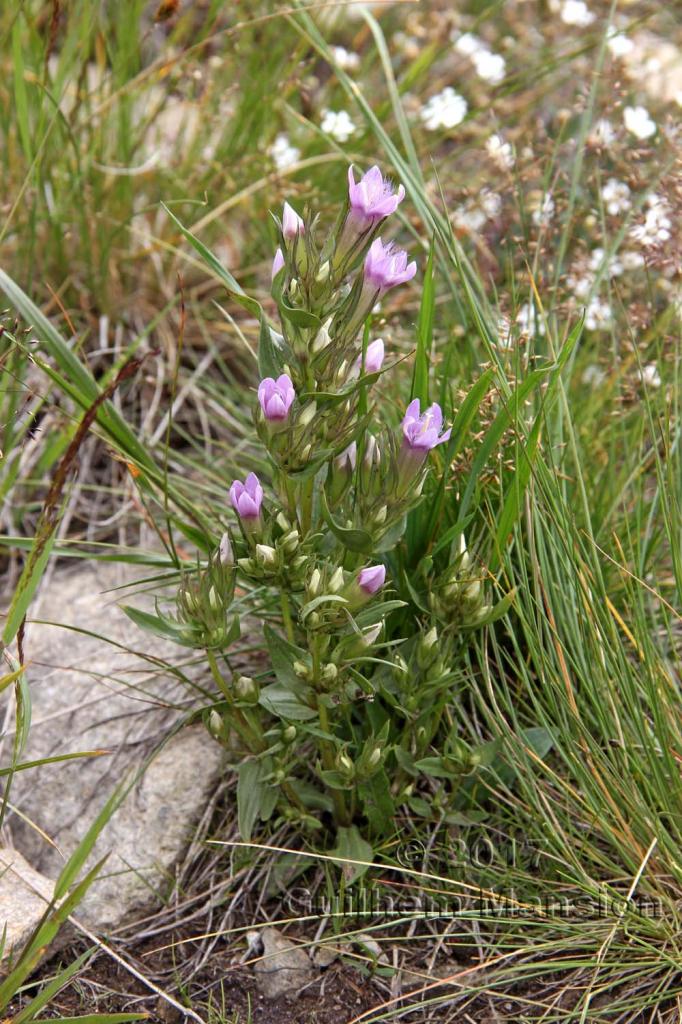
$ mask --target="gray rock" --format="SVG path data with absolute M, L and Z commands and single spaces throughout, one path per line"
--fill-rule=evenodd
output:
M 104 870 L 75 915 L 96 932 L 113 928 L 135 909 L 158 903 L 168 891 L 173 866 L 192 839 L 193 826 L 214 790 L 223 765 L 222 751 L 201 725 L 178 728 L 197 695 L 192 691 L 201 656 L 140 631 L 122 612 L 116 601 L 143 607 L 147 602 L 133 591 L 109 593 L 125 581 L 125 567 L 105 564 L 58 570 L 40 602 L 27 629 L 25 649 L 33 706 L 31 730 L 25 760 L 81 751 L 107 751 L 99 756 L 42 766 L 15 775 L 10 800 L 25 818 L 10 816 L 13 843 L 36 869 L 55 878 L 114 789 L 124 780 L 137 778 L 122 804 L 105 827 L 89 863 L 109 852 Z M 162 660 L 173 664 L 186 681 L 166 669 Z M 105 635 L 108 642 L 88 633 Z M 55 845 L 46 842 L 41 829 Z
M 254 965 L 254 971 L 259 990 L 266 999 L 276 999 L 283 996 L 295 997 L 298 990 L 313 981 L 317 975 L 305 950 L 295 944 L 274 928 L 268 927 L 261 932 L 262 956 Z
M 14 952 L 18 953 L 30 937 L 33 931 L 40 921 L 52 897 L 54 883 L 34 870 L 16 850 L 0 849 L 0 936 L 6 929 L 6 936 L 3 959 L 7 958 Z

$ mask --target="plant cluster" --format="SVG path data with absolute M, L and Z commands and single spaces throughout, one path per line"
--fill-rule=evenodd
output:
M 347 199 L 334 228 L 320 244 L 318 218 L 299 216 L 287 202 L 277 225 L 279 243 L 272 266 L 272 291 L 280 316 L 281 334 L 262 321 L 254 428 L 268 456 L 271 478 L 263 483 L 254 472 L 230 485 L 229 496 L 236 520 L 207 564 L 181 580 L 174 617 L 151 623 L 186 645 L 205 649 L 222 698 L 206 717 L 211 734 L 231 748 L 235 733 L 240 740 L 239 809 L 242 832 L 248 837 L 256 820 L 279 814 L 305 828 L 318 829 L 325 819 L 355 836 L 391 834 L 398 809 L 406 803 L 413 813 L 449 813 L 459 797 L 460 782 L 490 756 L 491 748 L 473 750 L 461 739 L 455 707 L 456 654 L 468 632 L 493 620 L 509 603 L 489 604 L 482 574 L 468 553 L 462 529 L 450 530 L 437 555 L 424 550 L 411 575 L 399 553 L 411 515 L 440 485 L 438 464 L 429 457 L 450 440 L 440 405 L 412 396 L 397 427 L 390 423 L 392 400 L 387 390 L 384 341 L 370 336 L 369 317 L 388 290 L 412 280 L 418 268 L 405 251 L 380 237 L 380 228 L 404 198 L 404 187 L 395 190 L 376 165 L 358 179 L 349 167 Z M 226 651 L 240 633 L 239 617 L 232 608 L 237 578 L 260 601 L 264 590 L 277 598 L 283 631 L 265 623 L 263 631 L 272 669 L 258 679 L 231 671 Z M 419 779 L 431 776 L 430 804 L 419 795 Z

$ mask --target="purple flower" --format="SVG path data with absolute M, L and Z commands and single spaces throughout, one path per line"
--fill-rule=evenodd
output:
M 281 422 L 287 419 L 289 411 L 295 397 L 295 391 L 290 377 L 286 374 L 282 374 L 275 380 L 269 377 L 262 380 L 258 389 L 258 399 L 265 418 L 269 421 Z
M 386 570 L 384 565 L 377 565 L 364 568 L 358 573 L 357 582 L 359 586 L 367 595 L 371 596 L 375 595 L 384 584 L 386 575 Z
M 365 173 L 356 185 L 352 165 L 348 170 L 350 215 L 358 231 L 363 232 L 394 212 L 405 195 L 405 189 L 401 184 L 395 194 L 391 183 L 384 179 L 379 167 L 375 166 Z
M 281 248 L 278 247 L 273 260 L 271 271 L 271 280 L 273 280 L 285 264 L 284 257 Z
M 397 249 L 391 241 L 386 246 L 379 237 L 372 244 L 365 259 L 364 268 L 364 277 L 365 287 L 369 286 L 380 294 L 397 285 L 409 281 L 415 276 L 417 267 L 415 261 L 408 263 L 407 253 L 403 250 Z
M 378 339 L 368 345 L 365 355 L 365 362 L 364 367 L 365 373 L 369 374 L 378 372 L 381 368 L 384 358 L 384 344 L 382 339 Z M 357 368 L 360 372 L 362 368 L 362 354 L 357 359 Z
M 282 232 L 285 240 L 290 241 L 294 240 L 297 236 L 305 232 L 305 226 L 302 219 L 290 205 L 286 200 L 283 207 L 282 226 Z
M 407 447 L 412 452 L 425 454 L 436 446 L 448 440 L 451 433 L 450 429 L 441 434 L 443 422 L 442 410 L 437 403 L 433 404 L 421 414 L 419 399 L 414 399 L 408 406 L 402 422 L 403 439 L 403 447 Z
M 263 490 L 258 478 L 254 473 L 250 473 L 243 484 L 241 481 L 234 481 L 230 488 L 230 497 L 232 505 L 241 520 L 256 521 L 260 516 L 260 512 L 263 499 Z

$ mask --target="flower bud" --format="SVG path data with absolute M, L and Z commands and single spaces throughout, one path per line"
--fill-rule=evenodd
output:
M 311 351 L 314 355 L 318 354 L 330 345 L 332 339 L 325 325 L 323 325 L 317 334 L 311 346 Z
M 311 423 L 316 413 L 316 403 L 313 401 L 308 403 L 301 412 L 296 422 L 297 426 L 305 428 Z
M 338 669 L 336 665 L 330 662 L 325 665 L 321 673 L 321 680 L 325 683 L 332 683 L 338 678 Z
M 350 758 L 346 753 L 341 751 L 337 754 L 335 762 L 338 771 L 349 780 L 352 779 L 355 773 L 353 761 Z
M 286 241 L 291 241 L 305 232 L 305 226 L 302 219 L 290 205 L 286 200 L 283 207 L 282 226 L 282 233 Z
M 330 265 L 329 260 L 326 260 L 321 266 L 315 278 L 316 282 L 321 283 L 325 282 L 329 278 L 330 270 Z
M 312 573 L 308 582 L 307 590 L 308 594 L 311 599 L 319 595 L 321 584 L 321 574 L 319 569 L 315 568 Z
M 291 531 L 281 538 L 280 543 L 282 550 L 287 554 L 293 554 L 298 548 L 300 541 L 300 536 L 298 530 L 292 529 Z
M 259 698 L 259 687 L 255 680 L 245 675 L 241 675 L 236 680 L 234 686 L 235 694 L 238 699 L 247 703 L 256 704 Z
M 289 744 L 293 742 L 296 738 L 297 734 L 297 730 L 295 725 L 291 724 L 282 729 L 282 740 L 285 744 Z
M 276 549 L 268 545 L 257 544 L 255 550 L 256 561 L 261 567 L 270 569 L 273 568 L 277 565 L 277 554 Z
M 277 515 L 275 521 L 276 523 L 282 531 L 282 533 L 286 533 L 291 530 L 291 524 L 289 520 L 286 516 L 283 511 L 280 510 Z
M 383 505 L 372 517 L 372 523 L 378 526 L 382 525 L 386 521 L 388 509 L 386 505 Z
M 327 589 L 333 594 L 339 593 L 343 588 L 345 580 L 344 579 L 344 572 L 342 567 L 337 567 L 329 581 Z
M 219 562 L 222 567 L 227 568 L 234 566 L 234 553 L 229 535 L 226 531 L 222 536 L 219 547 Z
M 367 761 L 368 768 L 373 768 L 377 766 L 381 761 L 382 755 L 382 750 L 380 747 L 376 747 L 370 754 Z
M 394 661 L 393 674 L 397 682 L 403 684 L 407 682 L 409 677 L 409 668 L 407 662 L 399 653 L 394 656 Z
M 223 721 L 221 716 L 216 709 L 212 709 L 209 715 L 207 725 L 210 735 L 215 739 L 219 739 L 222 737 L 223 727 Z
M 295 660 L 292 666 L 295 674 L 301 679 L 308 680 L 311 674 L 309 667 L 304 663 L 299 660 Z

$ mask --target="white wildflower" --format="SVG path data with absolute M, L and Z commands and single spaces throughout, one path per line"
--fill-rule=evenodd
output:
M 595 364 L 590 364 L 584 369 L 581 379 L 583 383 L 589 386 L 598 387 L 606 380 L 606 373 L 602 368 Z
M 470 33 L 464 33 L 454 40 L 455 49 L 460 53 L 470 58 L 479 77 L 491 84 L 499 84 L 504 78 L 506 74 L 506 62 L 501 55 L 493 53 L 487 45 L 478 37 Z
M 543 227 L 548 226 L 555 212 L 555 203 L 550 194 L 545 194 L 543 197 L 539 207 L 533 212 L 532 217 L 533 222 L 536 226 Z
M 581 27 L 587 27 L 596 19 L 594 14 L 583 0 L 564 0 L 560 10 L 560 17 L 565 24 Z
M 602 189 L 602 199 L 608 213 L 613 216 L 627 211 L 631 208 L 630 193 L 630 188 L 626 183 L 614 178 L 609 178 Z
M 441 92 L 433 96 L 425 103 L 420 112 L 420 116 L 426 128 L 430 130 L 437 130 L 443 128 L 451 129 L 461 123 L 467 112 L 467 104 L 465 99 L 452 88 L 448 86 Z
M 610 121 L 605 118 L 601 118 L 595 124 L 587 140 L 593 145 L 608 146 L 613 143 L 616 137 L 616 133 Z
M 360 57 L 356 52 L 348 50 L 342 46 L 331 46 L 330 49 L 334 60 L 337 65 L 344 70 L 350 71 L 359 69 L 360 64 Z
M 589 330 L 593 331 L 606 330 L 611 326 L 613 320 L 611 307 L 608 303 L 595 296 L 588 304 L 585 311 L 585 327 Z
M 653 363 L 649 363 L 642 367 L 640 373 L 640 378 L 645 387 L 660 388 L 662 381 L 657 366 Z
M 494 134 L 488 138 L 486 145 L 486 149 L 489 156 L 503 169 L 511 169 L 514 165 L 514 156 L 511 144 L 505 141 L 503 137 L 499 134 Z
M 644 257 L 638 252 L 626 251 L 621 254 L 621 260 L 624 271 L 632 271 L 642 268 L 645 264 Z
M 607 40 L 607 46 L 612 56 L 618 58 L 628 55 L 634 48 L 634 43 L 628 36 L 614 28 L 612 28 L 609 33 Z
M 290 143 L 289 136 L 285 133 L 279 133 L 275 138 L 268 151 L 278 170 L 282 171 L 298 162 L 301 155 L 301 151 Z
M 669 206 L 665 199 L 652 192 L 647 198 L 648 207 L 643 224 L 636 225 L 630 230 L 631 237 L 637 241 L 646 248 L 668 241 L 671 237 L 672 223 Z
M 625 106 L 623 113 L 624 124 L 627 130 L 641 140 L 649 138 L 655 134 L 657 130 L 657 126 L 647 110 L 644 106 Z
M 470 57 L 484 46 L 480 38 L 471 33 L 464 33 L 454 40 L 455 49 L 462 54 Z
M 589 266 L 590 270 L 596 272 L 600 270 L 605 261 L 605 250 L 600 247 L 596 247 L 590 255 Z M 610 277 L 622 275 L 623 270 L 623 264 L 614 253 L 607 261 L 605 269 Z
M 545 334 L 545 325 L 539 313 L 535 308 L 534 303 L 530 302 L 523 305 L 519 310 L 516 317 L 516 322 L 522 334 L 534 334 L 542 336 Z
M 339 111 L 327 110 L 323 110 L 320 127 L 323 132 L 331 136 L 341 143 L 346 142 L 355 131 L 355 125 L 347 111 L 343 110 Z

